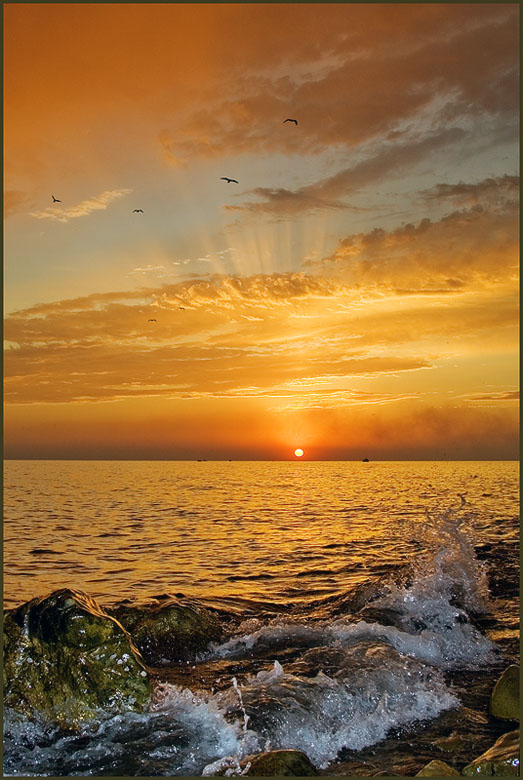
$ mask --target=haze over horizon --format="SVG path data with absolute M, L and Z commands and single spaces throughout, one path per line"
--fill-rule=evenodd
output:
M 296 447 L 304 448 L 304 460 L 518 459 L 519 6 L 515 4 L 6 4 L 4 20 L 5 76 L 5 456 L 9 458 L 293 460 Z

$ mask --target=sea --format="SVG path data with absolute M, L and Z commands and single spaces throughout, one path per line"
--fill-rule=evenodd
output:
M 146 712 L 102 713 L 80 733 L 65 733 L 38 717 L 30 721 L 8 710 L 4 714 L 4 773 L 10 776 L 206 776 L 239 774 L 242 758 L 265 749 L 292 748 L 303 750 L 324 776 L 366 776 L 384 770 L 412 776 L 432 759 L 443 760 L 459 769 L 489 747 L 508 726 L 487 716 L 488 700 L 495 681 L 506 665 L 519 662 L 519 468 L 517 462 L 418 462 L 40 461 L 4 462 L 4 609 L 65 587 L 83 591 L 108 608 L 122 601 L 169 595 L 190 599 L 216 611 L 227 630 L 225 639 L 182 663 L 168 657 L 156 672 L 155 700 Z

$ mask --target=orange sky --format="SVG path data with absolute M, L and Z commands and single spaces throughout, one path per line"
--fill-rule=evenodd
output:
M 196 458 L 292 458 L 296 446 L 305 449 L 305 459 L 516 458 L 518 453 L 518 6 L 514 4 L 133 4 L 6 4 L 5 9 L 5 451 L 7 457 Z

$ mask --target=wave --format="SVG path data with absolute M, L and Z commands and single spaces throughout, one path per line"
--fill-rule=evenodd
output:
M 427 553 L 400 574 L 380 579 L 377 587 L 366 584 L 340 601 L 324 603 L 322 614 L 297 610 L 268 620 L 260 609 L 255 617 L 246 609 L 243 622 L 232 621 L 227 640 L 211 645 L 194 663 L 188 685 L 158 682 L 153 703 L 144 713 L 126 712 L 116 716 L 101 712 L 97 721 L 75 735 L 61 733 L 36 718 L 30 722 L 10 711 L 5 711 L 5 774 L 30 776 L 99 774 L 178 776 L 239 773 L 239 762 L 250 753 L 268 749 L 292 748 L 304 751 L 319 768 L 325 768 L 345 748 L 357 751 L 383 740 L 390 731 L 431 719 L 461 704 L 444 677 L 450 670 L 483 668 L 496 660 L 496 646 L 475 626 L 475 618 L 489 610 L 485 564 L 477 560 L 467 524 L 471 516 L 450 511 L 428 513 L 424 523 L 405 526 L 405 532 L 422 540 Z M 225 687 L 217 692 L 212 684 L 224 679 Z M 198 679 L 199 668 L 207 674 Z M 220 606 L 227 612 L 228 600 Z
M 286 671 L 276 660 L 273 668 L 249 678 L 241 688 L 242 702 L 240 706 L 233 689 L 215 695 L 220 707 L 228 714 L 239 716 L 243 707 L 248 720 L 251 742 L 257 741 L 257 749 L 293 748 L 304 751 L 318 767 L 325 768 L 343 748 L 358 750 L 384 739 L 389 729 L 436 717 L 442 711 L 458 705 L 458 700 L 447 688 L 443 679 L 438 672 L 397 652 L 391 647 L 371 643 L 340 651 L 343 655 L 337 659 L 337 670 L 332 677 L 320 669 L 314 676 L 303 676 Z M 321 654 L 316 653 L 315 663 L 323 665 Z

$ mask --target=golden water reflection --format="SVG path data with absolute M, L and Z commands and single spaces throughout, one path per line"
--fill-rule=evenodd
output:
M 345 591 L 349 586 L 414 559 L 424 547 L 420 533 L 427 509 L 460 507 L 459 493 L 466 494 L 467 507 L 475 513 L 471 522 L 481 542 L 518 537 L 518 468 L 516 462 L 178 462 L 124 461 L 9 461 L 5 465 L 4 588 L 5 606 L 11 606 L 60 587 L 74 587 L 87 592 L 108 605 L 119 599 L 178 592 L 193 597 L 238 597 L 254 601 L 283 602 L 324 597 Z

